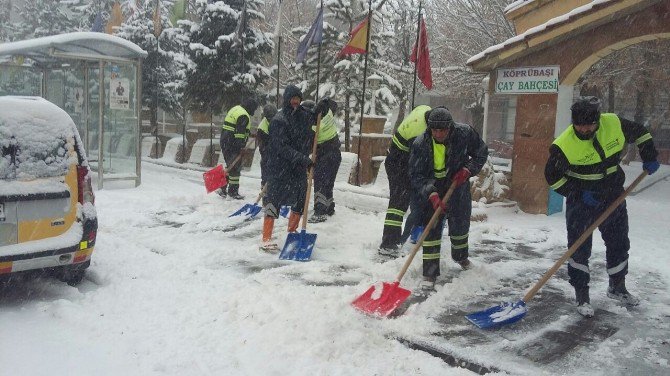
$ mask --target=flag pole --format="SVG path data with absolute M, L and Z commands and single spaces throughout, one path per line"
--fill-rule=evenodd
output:
M 246 0 L 244 0 L 243 5 L 243 7 L 240 21 L 242 24 L 240 25 L 241 31 L 241 68 L 241 74 L 243 75 L 245 70 L 245 66 L 244 51 L 246 35 Z
M 319 99 L 320 76 L 320 62 L 321 50 L 322 40 L 320 40 L 318 45 L 317 60 L 317 69 L 316 86 L 315 103 L 317 103 Z M 320 11 L 323 15 L 323 0 L 321 0 L 320 3 L 320 7 L 321 7 Z M 321 30 L 321 33 L 323 33 L 323 30 Z
M 421 46 L 420 45 L 421 14 L 422 8 L 422 3 L 420 0 L 419 5 L 419 11 L 417 20 L 417 24 L 416 43 L 415 42 L 416 49 L 414 58 L 415 58 L 414 64 L 413 85 L 411 104 L 410 111 L 414 109 L 415 99 L 416 86 L 418 66 L 419 62 L 419 54 Z
M 277 62 L 276 85 L 276 98 L 277 108 L 280 109 L 282 104 L 280 96 L 280 74 L 281 52 L 281 47 L 282 41 L 281 28 L 282 6 L 283 8 L 282 0 L 278 0 L 279 2 L 278 16 L 277 23 L 275 27 L 275 35 L 278 39 L 277 52 Z
M 357 172 L 356 176 L 357 186 L 360 186 L 360 181 L 361 161 L 360 157 L 361 153 L 361 145 L 362 133 L 365 99 L 367 71 L 370 40 L 370 37 L 372 29 L 372 0 L 369 0 L 369 5 L 368 20 L 366 42 L 366 50 L 364 64 L 364 72 L 362 89 L 361 112 L 360 116 L 359 135 L 357 151 Z M 373 99 L 373 106 L 374 104 L 374 97 Z

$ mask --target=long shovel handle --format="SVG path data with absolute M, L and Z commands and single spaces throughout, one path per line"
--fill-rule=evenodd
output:
M 230 164 L 230 166 L 226 166 L 226 168 L 230 170 L 231 169 L 235 167 L 242 159 L 242 153 L 241 153 L 237 155 L 237 158 L 236 156 L 234 160 L 233 158 L 233 163 Z
M 420 249 L 424 241 L 428 234 L 434 226 L 442 212 L 442 208 L 438 207 L 435 211 L 430 220 L 424 229 L 416 244 L 415 244 L 406 261 L 399 273 L 396 279 L 396 282 L 400 282 L 410 265 L 419 249 Z M 448 200 L 454 191 L 457 185 L 455 181 L 453 181 L 448 190 L 444 196 L 442 200 L 443 204 L 447 204 Z
M 536 294 L 543 285 L 552 277 L 568 258 L 572 256 L 573 254 L 595 230 L 596 228 L 606 220 L 613 211 L 621 205 L 632 190 L 648 175 L 648 171 L 643 171 L 629 187 L 600 215 L 590 227 L 586 229 L 580 237 L 576 241 L 565 253 L 542 277 L 525 295 L 522 299 L 524 303 L 528 303 Z
M 254 203 L 256 206 L 265 195 L 267 190 L 268 185 L 267 181 L 263 186 L 256 199 Z
M 307 221 L 307 217 L 309 206 L 309 202 L 311 195 L 311 190 L 312 186 L 314 165 L 316 160 L 316 153 L 318 137 L 319 134 L 322 116 L 320 111 L 317 117 L 317 121 L 315 133 L 312 148 L 311 161 L 312 159 L 312 166 L 309 170 L 307 181 L 307 189 L 305 201 L 302 216 L 302 232 L 306 231 Z

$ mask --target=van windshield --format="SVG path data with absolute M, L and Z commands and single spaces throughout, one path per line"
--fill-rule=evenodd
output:
M 7 180 L 30 180 L 38 178 L 64 176 L 68 173 L 69 164 L 72 162 L 70 158 L 72 148 L 63 136 L 49 139 L 41 137 L 39 133 L 31 133 L 23 132 L 19 135 L 12 135 L 2 134 L 2 127 L 0 127 L 0 179 Z

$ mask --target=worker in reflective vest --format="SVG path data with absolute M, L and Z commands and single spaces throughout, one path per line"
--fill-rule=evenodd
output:
M 412 189 L 412 211 L 416 212 L 418 224 L 426 226 L 437 209 L 442 207 L 442 212 L 438 221 L 428 234 L 423 243 L 423 280 L 415 294 L 427 295 L 435 291 L 435 282 L 440 273 L 440 256 L 442 235 L 446 218 L 451 246 L 451 257 L 464 271 L 473 267 L 469 259 L 469 246 L 468 241 L 472 204 L 469 178 L 478 174 L 488 159 L 488 148 L 476 131 L 470 125 L 455 123 L 450 112 L 444 107 L 436 107 L 425 114 L 428 129 L 417 138 L 411 147 L 409 163 L 409 172 Z M 442 200 L 452 183 L 456 182 L 456 187 L 445 206 Z
M 658 169 L 657 153 L 650 134 L 643 126 L 610 113 L 600 113 L 601 101 L 595 97 L 581 97 L 571 106 L 572 124 L 550 145 L 550 154 L 545 169 L 545 177 L 551 188 L 566 198 L 566 218 L 568 237 L 568 246 L 572 246 L 590 225 L 623 193 L 624 173 L 619 164 L 625 144 L 636 143 L 643 161 L 643 168 L 651 174 Z M 628 271 L 628 253 L 630 246 L 628 235 L 628 219 L 625 201 L 599 226 L 606 248 L 606 260 L 609 279 L 608 296 L 629 305 L 638 305 L 640 300 L 626 290 L 625 277 Z M 589 291 L 590 271 L 588 262 L 591 254 L 592 239 L 590 235 L 568 261 L 569 282 L 575 289 L 578 313 L 591 318 L 595 313 L 590 304 Z
M 314 168 L 314 202 L 313 215 L 309 218 L 308 222 L 313 223 L 317 223 L 326 221 L 328 217 L 334 215 L 335 211 L 335 205 L 333 195 L 334 185 L 338 170 L 342 160 L 340 148 L 341 144 L 338 133 L 338 126 L 334 115 L 337 111 L 337 102 L 327 97 L 319 101 L 319 104 L 315 106 L 314 102 L 310 100 L 303 101 L 303 106 L 309 109 L 313 109 L 315 120 L 319 113 L 322 115 L 317 143 L 317 151 L 316 160 Z M 316 132 L 316 124 L 311 128 Z
M 425 114 L 432 108 L 425 105 L 419 105 L 404 119 L 393 136 L 384 165 L 389 182 L 389 201 L 384 223 L 382 238 L 378 251 L 380 255 L 391 257 L 398 257 L 402 243 L 406 240 L 414 224 L 414 215 L 410 214 L 405 224 L 404 232 L 402 229 L 404 217 L 409 207 L 410 199 L 410 182 L 408 172 L 408 165 L 410 148 L 416 137 L 424 133 L 426 129 Z
M 250 131 L 250 121 L 258 106 L 257 102 L 252 98 L 245 98 L 241 105 L 235 106 L 228 111 L 224 120 L 222 127 L 220 142 L 222 153 L 227 166 L 228 184 L 218 192 L 223 198 L 227 195 L 238 200 L 245 198 L 239 194 L 240 174 L 242 162 L 241 159 L 241 154 L 246 144 Z M 235 162 L 238 156 L 240 157 L 239 161 Z
M 260 163 L 261 169 L 261 187 L 263 187 L 267 180 L 266 173 L 267 175 L 267 159 L 265 155 L 269 140 L 269 124 L 277 113 L 277 109 L 275 105 L 271 104 L 268 104 L 263 107 L 263 118 L 257 128 L 256 139 L 261 159 Z

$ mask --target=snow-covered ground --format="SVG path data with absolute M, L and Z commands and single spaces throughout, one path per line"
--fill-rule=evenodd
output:
M 529 304 L 529 313 L 519 324 L 491 332 L 477 330 L 461 316 L 505 299 L 517 300 L 566 249 L 564 215 L 529 215 L 510 207 L 477 207 L 488 219 L 472 224 L 470 235 L 471 253 L 475 268 L 463 273 L 450 259 L 447 245 L 443 250 L 442 271 L 437 293 L 394 319 L 376 319 L 360 314 L 348 304 L 377 281 L 392 281 L 405 260 L 381 261 L 375 251 L 380 239 L 386 202 L 383 198 L 338 190 L 336 215 L 327 222 L 308 226 L 308 231 L 319 234 L 311 262 L 279 261 L 277 256 L 258 252 L 262 220 L 244 223 L 227 215 L 256 197 L 259 180 L 243 176 L 241 190 L 248 200 L 235 201 L 205 194 L 200 173 L 143 163 L 143 184 L 139 188 L 97 191 L 96 200 L 100 228 L 92 263 L 85 281 L 75 289 L 52 279 L 10 283 L 0 290 L 0 374 L 23 375 L 471 375 L 471 371 L 452 367 L 427 352 L 409 349 L 396 338 L 424 343 L 476 364 L 515 374 L 670 374 L 670 250 L 670 182 L 668 165 L 646 180 L 628 201 L 631 243 L 629 289 L 642 297 L 642 307 L 627 310 L 604 296 L 607 283 L 602 239 L 596 235 L 592 259 L 592 300 L 597 316 L 587 323 L 572 310 L 572 291 L 565 278 L 565 266 Z M 590 330 L 597 322 L 612 328 L 597 341 L 588 340 L 553 360 L 547 334 Z M 421 259 L 417 257 L 401 284 L 408 289 L 417 287 L 421 274 Z M 281 245 L 286 237 L 286 219 L 277 220 L 275 233 Z M 642 170 L 639 163 L 627 167 L 629 182 Z

